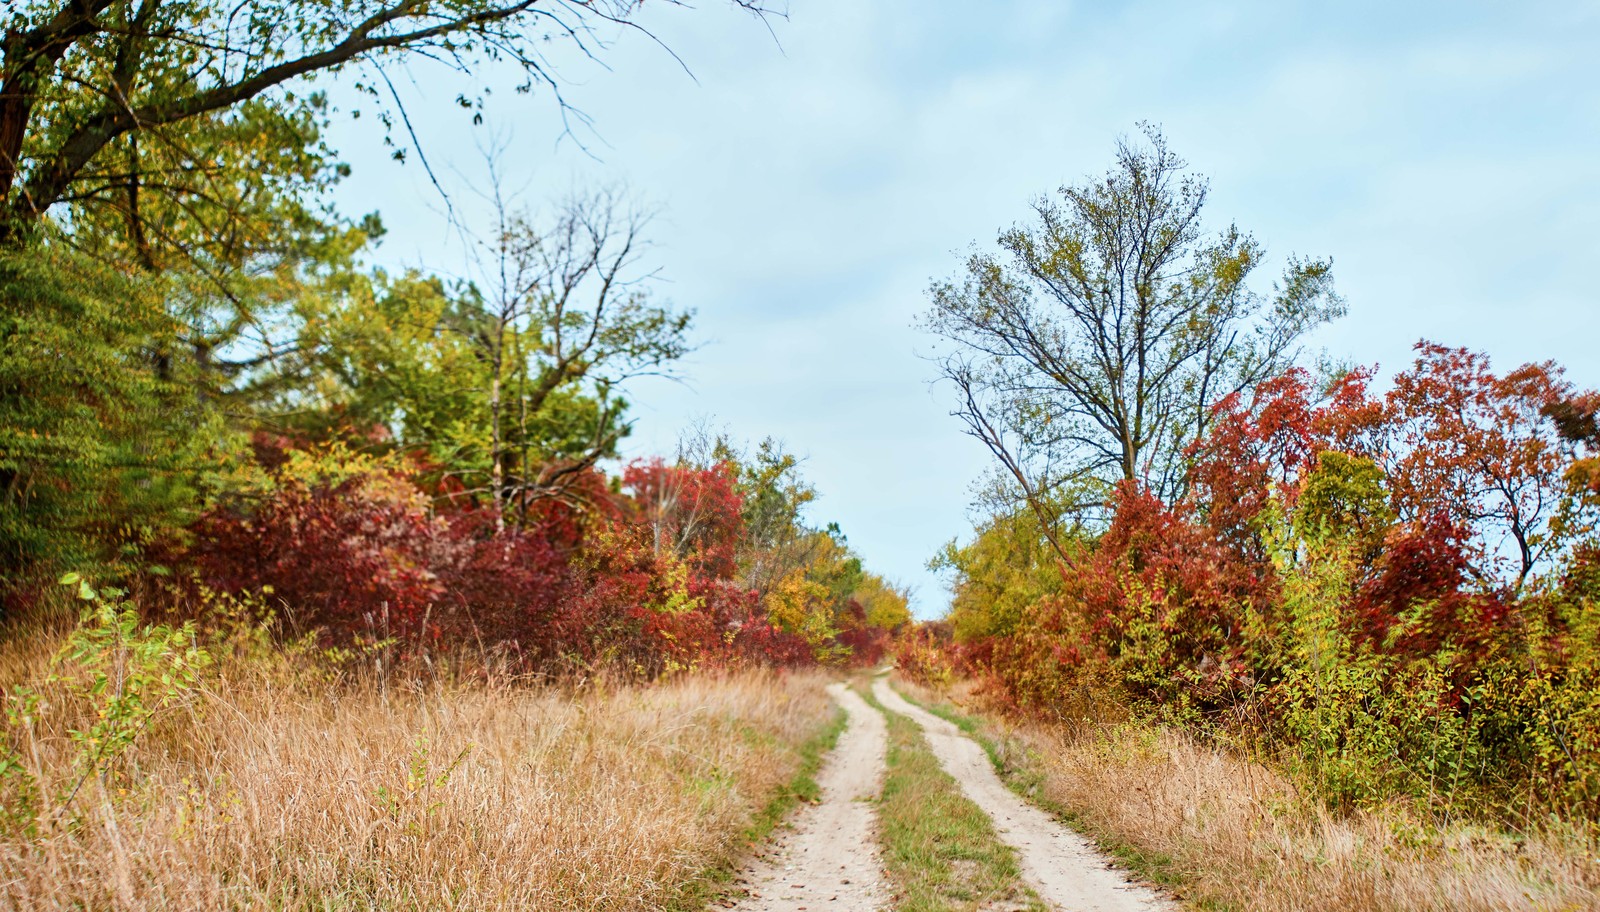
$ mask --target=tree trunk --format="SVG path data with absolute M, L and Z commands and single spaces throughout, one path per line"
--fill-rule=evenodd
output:
M 18 233 L 21 226 L 17 222 L 18 214 L 11 202 L 11 195 L 20 165 L 21 150 L 33 103 L 32 94 L 24 92 L 18 84 L 22 80 L 20 74 L 5 73 L 0 84 L 0 247 L 9 246 Z
M 504 531 L 504 472 L 502 463 L 501 428 L 501 393 L 500 360 L 497 356 L 494 360 L 493 368 L 496 374 L 491 378 L 490 395 L 491 425 L 491 477 L 490 482 L 495 514 L 495 525 L 497 534 Z

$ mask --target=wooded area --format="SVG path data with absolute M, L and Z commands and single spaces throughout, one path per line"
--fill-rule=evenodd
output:
M 379 92 L 389 65 L 515 69 L 527 90 L 561 96 L 545 56 L 548 39 L 603 54 L 601 27 L 637 28 L 635 3 L 250 3 L 236 9 L 196 2 L 26 4 L 8 22 L 0 73 L 0 281 L 7 301 L 0 385 L 0 559 L 8 617 L 27 616 L 65 571 L 120 583 L 148 611 L 192 615 L 207 599 L 262 592 L 289 636 L 317 632 L 332 644 L 395 642 L 402 649 L 475 647 L 542 669 L 616 662 L 649 673 L 747 654 L 755 661 L 804 662 L 861 651 L 873 659 L 889 630 L 907 620 L 904 594 L 863 570 L 838 529 L 807 526 L 802 511 L 813 495 L 794 458 L 770 441 L 751 453 L 724 438 L 695 440 L 676 454 L 605 471 L 630 427 L 625 386 L 638 375 L 668 372 L 693 347 L 692 312 L 659 300 L 645 214 L 621 192 L 585 193 L 526 212 L 495 191 L 492 233 L 475 240 L 476 275 L 455 281 L 417 270 L 393 275 L 365 263 L 382 223 L 333 211 L 326 193 L 347 170 L 321 138 L 331 113 L 316 79 L 337 74 L 368 92 L 381 137 L 403 156 L 401 96 Z
M 1344 807 L 1379 805 L 1405 795 L 1446 819 L 1475 814 L 1526 827 L 1552 812 L 1593 823 L 1600 813 L 1600 645 L 1596 393 L 1578 389 L 1549 361 L 1496 372 L 1485 354 L 1419 341 L 1412 365 L 1388 378 L 1370 368 L 1318 366 L 1300 353 L 1304 333 L 1341 312 L 1328 261 L 1293 259 L 1270 295 L 1249 285 L 1264 248 L 1234 225 L 1208 234 L 1200 219 L 1206 187 L 1149 127 L 1142 142 L 1122 144 L 1107 176 L 1039 201 L 1037 225 L 1001 232 L 998 253 L 974 252 L 958 279 L 934 284 L 928 328 L 959 344 L 943 364 L 964 426 L 994 453 L 998 466 L 987 518 L 969 543 L 951 543 L 934 564 L 954 575 L 955 599 L 948 621 L 922 627 L 906 658 L 934 680 L 959 671 L 984 677 L 1012 706 L 1054 718 L 1079 718 L 1104 701 L 1229 742 L 1250 745 L 1303 774 L 1324 798 Z
M 913 619 L 908 586 L 876 572 L 838 524 L 817 515 L 818 492 L 789 444 L 688 427 L 673 452 L 628 459 L 641 379 L 680 376 L 701 341 L 693 306 L 666 298 L 652 211 L 623 189 L 583 190 L 525 206 L 497 182 L 485 191 L 484 231 L 457 224 L 469 268 L 375 266 L 384 220 L 334 205 L 350 167 L 330 139 L 335 115 L 370 126 L 366 140 L 438 185 L 394 76 L 427 71 L 512 81 L 553 119 L 583 124 L 557 60 L 603 61 L 663 0 L 18 0 L 0 18 L 0 898 L 55 908 L 703 908 L 790 806 L 822 804 L 813 774 L 850 723 L 859 763 L 846 807 L 894 855 L 866 891 L 911 910 L 1038 902 L 989 810 L 964 804 L 928 733 L 1027 800 L 1080 824 L 1175 894 L 1197 884 L 1204 908 L 1301 909 L 1331 883 L 1373 908 L 1497 908 L 1600 895 L 1600 392 L 1579 388 L 1556 363 L 1494 364 L 1486 353 L 1421 339 L 1398 370 L 1346 363 L 1317 349 L 1318 332 L 1347 315 L 1330 257 L 1286 255 L 1209 211 L 1210 185 L 1151 123 L 1116 141 L 1108 170 L 1050 191 L 929 286 L 918 327 L 936 348 L 934 393 L 990 460 L 973 505 L 974 532 L 932 557 L 954 594 L 945 618 Z M 863 671 L 891 662 L 942 721 Z M 759 0 L 730 0 L 759 36 L 774 13 Z M 465 125 L 481 121 L 485 98 L 465 92 L 450 102 Z M 1490 873 L 1453 891 L 1469 849 Z M 1261 883 L 1294 870 L 1298 893 Z M 921 454 L 891 452 L 885 472 Z

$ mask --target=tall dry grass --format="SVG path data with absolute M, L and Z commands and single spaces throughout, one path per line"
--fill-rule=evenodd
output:
M 208 909 L 651 910 L 692 906 L 707 872 L 735 857 L 754 814 L 796 773 L 800 745 L 832 717 L 820 679 L 799 675 L 686 676 L 654 686 L 589 686 L 578 690 L 437 683 L 401 688 L 373 683 L 335 683 L 281 664 L 273 668 L 225 659 L 186 708 L 170 713 L 143 735 L 111 775 L 89 780 L 65 813 L 50 815 L 37 835 L 0 835 L 0 907 L 19 909 Z M 45 707 L 33 733 L 10 732 L 48 794 L 73 777 L 67 729 L 87 722 L 59 687 L 44 687 Z M 38 680 L 50 647 L 37 636 L 0 646 L 0 683 Z
M 1358 912 L 1493 912 L 1600 909 L 1600 856 L 1593 838 L 1554 822 L 1542 832 L 1510 835 L 1474 825 L 1427 820 L 1401 807 L 1338 816 L 1330 813 L 1278 771 L 1172 730 L 1119 720 L 1047 725 L 990 718 L 985 724 L 994 752 L 1011 779 L 1108 846 L 1140 861 L 1184 898 L 1202 907 L 1272 912 L 1347 910 Z M 947 695 L 962 707 L 981 707 L 969 692 L 958 687 Z M 912 687 L 912 694 L 937 701 L 938 695 Z

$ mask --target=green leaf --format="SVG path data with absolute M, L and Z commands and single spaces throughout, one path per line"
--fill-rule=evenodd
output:
M 76 571 L 70 571 L 62 575 L 59 581 L 60 585 L 68 586 L 80 583 L 82 578 L 80 573 Z

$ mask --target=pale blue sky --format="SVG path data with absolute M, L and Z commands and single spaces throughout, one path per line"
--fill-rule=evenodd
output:
M 660 8 L 647 21 L 695 73 L 691 80 L 666 53 L 637 35 L 622 37 L 606 56 L 611 71 L 574 59 L 563 65 L 569 100 L 594 119 L 588 153 L 563 141 L 549 99 L 510 93 L 511 78 L 494 77 L 487 126 L 475 129 L 451 101 L 462 86 L 446 75 L 421 69 L 403 90 L 431 161 L 445 176 L 467 221 L 480 218 L 460 184 L 482 178 L 477 143 L 494 130 L 513 142 L 506 168 L 533 204 L 585 185 L 622 182 L 662 211 L 654 232 L 666 296 L 697 311 L 702 348 L 683 367 L 685 383 L 638 383 L 631 456 L 670 451 L 682 426 L 704 416 L 743 439 L 776 436 L 807 457 L 806 472 L 824 494 L 812 518 L 838 521 L 874 569 L 915 586 L 920 614 L 938 614 L 948 595 L 923 564 L 942 542 L 969 533 L 969 486 L 987 465 L 982 447 L 962 436 L 922 354 L 932 343 L 912 327 L 930 279 L 953 271 L 957 252 L 1025 216 L 1032 196 L 1106 168 L 1115 138 L 1145 119 L 1162 124 L 1173 147 L 1212 179 L 1211 222 L 1237 221 L 1277 254 L 1330 255 L 1351 314 L 1317 338 L 1331 356 L 1396 369 L 1419 337 L 1486 350 L 1500 367 L 1553 357 L 1583 386 L 1600 386 L 1600 300 L 1592 268 L 1600 243 L 1600 5 L 1587 3 L 1069 3 L 1028 0 L 794 0 L 790 17 L 766 28 L 712 0 L 697 10 Z M 379 252 L 382 262 L 459 271 L 463 259 L 420 167 L 389 162 L 368 120 L 336 126 L 332 139 L 356 169 L 337 197 L 349 213 L 380 210 L 392 232 Z

